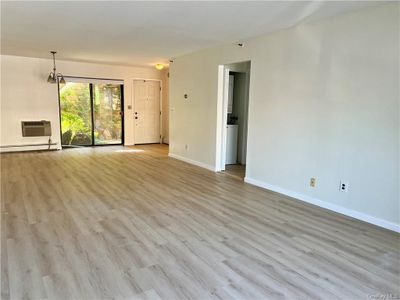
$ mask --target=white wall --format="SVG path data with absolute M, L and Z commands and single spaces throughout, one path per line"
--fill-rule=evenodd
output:
M 1 145 L 16 145 L 47 142 L 47 137 L 23 138 L 21 132 L 21 120 L 38 120 L 45 119 L 51 121 L 53 133 L 52 140 L 58 144 L 56 148 L 60 148 L 60 138 L 57 85 L 46 83 L 48 74 L 52 68 L 52 60 L 44 59 L 1 55 Z M 125 133 L 125 144 L 130 146 L 134 143 L 133 120 L 133 110 L 128 110 L 128 105 L 132 105 L 132 78 L 163 79 L 163 73 L 152 68 L 130 67 L 63 61 L 57 61 L 57 70 L 65 75 L 72 76 L 118 79 L 124 79 Z M 4 150 L 20 150 L 39 149 L 35 148 L 9 148 Z
M 218 65 L 251 60 L 248 146 L 247 151 L 247 180 L 256 184 L 393 229 L 399 230 L 399 35 L 399 3 L 391 3 L 299 26 L 245 42 L 243 48 L 233 45 L 210 49 L 177 58 L 170 67 L 170 151 L 172 155 L 214 169 L 216 154 L 217 85 Z M 350 187 L 348 193 L 339 192 L 339 180 L 349 181 Z M 317 177 L 317 186 L 313 189 L 309 187 L 310 177 Z M 186 93 L 190 96 L 186 101 L 182 96 Z

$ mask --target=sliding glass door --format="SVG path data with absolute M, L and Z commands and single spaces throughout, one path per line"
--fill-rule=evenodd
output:
M 99 145 L 115 145 L 123 143 L 123 85 L 116 83 L 102 82 L 98 83 L 86 82 L 69 82 L 67 78 L 67 83 L 59 87 L 60 98 L 62 147 L 92 146 Z
M 93 113 L 94 121 L 94 141 L 96 145 L 111 144 L 122 144 L 122 114 L 121 87 L 117 85 L 107 84 L 93 84 L 93 103 L 94 115 Z

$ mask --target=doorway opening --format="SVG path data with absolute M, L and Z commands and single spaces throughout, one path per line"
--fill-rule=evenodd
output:
M 247 61 L 224 65 L 219 66 L 219 75 L 218 116 L 217 135 L 217 171 L 223 171 L 227 174 L 243 179 L 245 176 L 247 151 L 248 110 L 250 77 L 250 69 L 251 65 L 250 61 Z
M 61 139 L 63 148 L 90 146 L 117 145 L 123 144 L 124 133 L 123 120 L 123 81 L 117 80 L 106 80 L 72 77 L 65 77 L 66 84 L 59 84 L 60 123 Z

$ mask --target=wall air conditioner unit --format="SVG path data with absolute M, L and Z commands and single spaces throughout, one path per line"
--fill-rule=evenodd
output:
M 40 120 L 42 121 L 23 121 L 21 122 L 22 126 L 22 136 L 25 137 L 30 137 L 47 136 L 51 136 L 51 125 L 50 121 Z

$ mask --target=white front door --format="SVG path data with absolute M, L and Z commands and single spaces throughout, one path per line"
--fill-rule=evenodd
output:
M 133 86 L 134 104 L 134 138 L 135 144 L 160 143 L 160 81 L 142 80 L 134 80 Z

